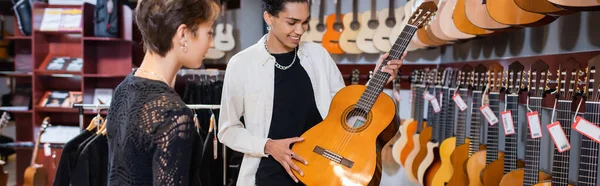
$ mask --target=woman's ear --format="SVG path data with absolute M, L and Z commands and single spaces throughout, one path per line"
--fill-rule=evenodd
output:
M 184 24 L 182 24 L 178 27 L 173 39 L 176 41 L 174 42 L 181 44 L 179 45 L 183 45 L 186 42 L 188 38 L 191 33 L 190 34 L 188 27 Z

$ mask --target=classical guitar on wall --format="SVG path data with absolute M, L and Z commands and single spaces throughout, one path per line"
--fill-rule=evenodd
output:
M 222 4 L 222 10 L 221 23 L 217 24 L 215 29 L 215 33 L 214 40 L 215 49 L 220 50 L 225 52 L 230 51 L 235 47 L 235 40 L 233 36 L 233 28 L 232 24 L 228 23 L 227 13 L 227 9 L 226 4 Z
M 454 10 L 458 0 L 446 0 L 445 6 L 441 7 L 441 9 L 440 14 L 437 16 L 440 21 L 439 20 L 439 25 L 442 33 L 447 36 L 451 38 L 454 38 L 454 40 L 463 39 L 469 39 L 475 37 L 474 35 L 464 33 L 459 30 L 455 24 L 453 16 Z
M 591 11 L 600 10 L 600 1 L 596 0 L 547 0 L 550 2 L 562 8 L 577 11 Z
M 38 151 L 40 143 L 41 135 L 45 132 L 46 128 L 50 125 L 50 118 L 46 117 L 43 121 L 39 130 L 38 135 L 34 144 L 32 157 L 31 161 L 30 166 L 26 168 L 24 175 L 24 186 L 45 186 L 47 182 L 47 174 L 45 168 L 41 164 L 37 164 L 36 161 L 38 155 Z
M 377 49 L 381 51 L 389 51 L 392 45 L 390 45 L 390 40 L 389 36 L 391 29 L 400 21 L 397 21 L 395 13 L 395 0 L 389 0 L 389 7 L 383 9 L 379 11 L 379 17 L 380 25 L 375 32 L 374 37 L 373 35 L 374 44 Z
M 481 133 L 484 133 L 483 126 L 485 119 L 479 108 L 487 104 L 484 92 L 489 83 L 487 79 L 488 77 L 487 68 L 481 64 L 479 64 L 474 69 L 471 83 L 472 91 L 472 95 L 471 122 L 469 138 L 469 148 L 468 159 L 465 166 L 469 180 L 469 186 L 482 186 L 481 173 L 486 165 L 486 146 L 482 145 Z
M 344 52 L 340 46 L 340 37 L 345 28 L 342 22 L 344 16 L 341 12 L 341 0 L 335 0 L 336 10 L 334 14 L 332 14 L 327 17 L 327 29 L 323 35 L 322 44 L 325 49 L 332 54 L 343 54 Z
M 470 23 L 479 28 L 494 31 L 501 31 L 510 28 L 510 25 L 500 23 L 493 19 L 490 15 L 487 5 L 488 0 L 466 0 L 465 5 L 466 12 L 466 16 Z
M 371 0 L 371 11 L 366 11 L 361 14 L 362 23 L 366 25 L 361 28 L 357 37 L 357 44 L 360 50 L 361 50 L 365 53 L 375 54 L 380 52 L 375 46 L 373 38 L 378 27 L 381 26 L 378 21 L 376 5 L 376 0 Z
M 504 72 L 504 67 L 497 63 L 494 63 L 489 66 L 488 82 L 489 90 L 489 102 L 488 106 L 498 120 L 492 125 L 488 122 L 486 158 L 486 162 L 487 166 L 481 171 L 481 179 L 484 185 L 498 185 L 504 173 L 504 153 L 499 150 L 499 146 L 500 124 L 500 91 L 502 87 Z M 483 114 L 485 120 L 487 114 Z
M 554 16 L 529 12 L 522 9 L 516 4 L 514 0 L 487 0 L 487 5 L 486 5 L 491 17 L 499 23 L 507 25 L 520 26 L 540 26 L 548 24 L 552 22 L 557 19 L 557 16 Z
M 295 144 L 291 150 L 311 163 L 307 165 L 297 162 L 293 162 L 305 173 L 301 176 L 298 172 L 293 171 L 296 177 L 306 185 L 340 185 L 344 184 L 361 185 L 367 185 L 373 177 L 376 167 L 376 146 L 375 142 L 378 136 L 392 121 L 396 115 L 395 103 L 387 94 L 382 92 L 390 74 L 378 70 L 373 74 L 373 79 L 367 86 L 359 85 L 348 86 L 337 92 L 332 101 L 330 111 L 323 121 L 302 134 L 303 141 Z M 380 67 L 387 65 L 388 61 L 398 59 L 403 55 L 407 45 L 403 40 L 412 38 L 416 30 L 424 25 L 430 16 L 437 8 L 434 3 L 426 2 L 419 7 L 420 10 L 411 17 L 410 25 L 404 28 L 405 32 L 397 41 Z
M 312 19 L 309 23 L 309 30 L 306 34 L 302 37 L 307 39 L 306 40 L 316 43 L 322 43 L 323 36 L 327 28 L 326 23 L 324 18 L 325 4 L 324 0 L 319 0 L 319 6 L 318 19 Z
M 342 33 L 340 37 L 340 46 L 343 51 L 348 54 L 359 54 L 363 52 L 358 48 L 356 40 L 357 40 L 358 33 L 360 29 L 363 25 L 359 18 L 358 5 L 358 0 L 352 0 L 353 11 L 344 15 L 343 23 L 345 28 Z
M 420 75 L 422 71 L 418 70 L 414 70 L 411 79 L 412 105 L 412 110 L 411 118 L 405 119 L 400 128 L 400 133 L 402 134 L 398 140 L 394 144 L 392 151 L 394 160 L 400 165 L 404 167 L 407 158 L 409 153 L 414 147 L 414 143 L 413 136 L 416 132 L 418 123 L 417 119 L 419 112 L 419 108 L 420 102 L 417 91 L 418 84 L 421 84 Z M 422 115 L 422 111 L 420 114 Z
M 405 14 L 405 7 L 407 6 L 401 6 L 396 8 L 395 7 L 395 12 L 394 14 L 397 18 L 397 22 L 391 30 L 390 29 L 389 40 L 390 46 L 392 45 L 399 36 L 401 33 L 402 29 L 406 24 L 407 22 Z M 409 44 L 409 48 L 412 48 L 410 46 Z M 408 49 L 408 48 L 406 49 L 410 51 L 412 51 Z

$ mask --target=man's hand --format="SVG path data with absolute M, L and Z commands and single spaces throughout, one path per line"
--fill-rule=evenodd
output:
M 386 84 L 391 82 L 397 75 L 397 73 L 399 69 L 402 65 L 403 64 L 403 60 L 408 52 L 405 51 L 399 60 L 393 60 L 388 62 L 387 65 L 382 68 L 382 71 L 385 72 L 389 73 L 391 75 Z M 377 72 L 381 64 L 389 55 L 389 53 L 385 53 L 380 59 L 376 65 L 374 72 Z
M 291 171 L 292 169 L 299 173 L 299 174 L 303 176 L 303 173 L 297 165 L 295 165 L 293 161 L 294 159 L 308 166 L 308 162 L 298 155 L 294 154 L 290 149 L 290 145 L 293 143 L 302 141 L 305 139 L 298 137 L 294 138 L 289 138 L 277 140 L 268 140 L 265 146 L 265 153 L 270 155 L 284 167 L 287 172 L 296 183 L 298 183 L 298 180 Z

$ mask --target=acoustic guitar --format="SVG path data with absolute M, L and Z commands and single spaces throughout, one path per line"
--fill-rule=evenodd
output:
M 323 35 L 322 44 L 327 51 L 332 54 L 342 54 L 345 52 L 341 49 L 339 40 L 341 35 L 341 33 L 345 30 L 342 20 L 344 16 L 341 12 L 341 0 L 335 0 L 336 12 L 332 14 L 327 17 L 327 29 Z
M 547 174 L 540 170 L 540 157 L 541 135 L 540 133 L 532 134 L 531 130 L 527 130 L 526 143 L 525 168 L 520 168 L 509 173 L 502 179 L 500 185 L 507 186 L 521 185 L 526 186 L 532 186 L 537 183 L 542 181 L 551 179 L 551 175 Z M 528 73 L 528 79 L 525 83 L 528 91 L 528 101 L 527 108 L 531 110 L 529 113 L 535 114 L 537 111 L 538 119 L 542 117 L 542 100 L 544 95 L 547 90 L 547 84 L 549 76 L 548 65 L 539 59 L 532 66 Z M 537 138 L 531 138 L 535 136 Z
M 411 118 L 405 120 L 400 127 L 400 133 L 402 134 L 398 140 L 394 143 L 392 151 L 392 155 L 395 161 L 400 165 L 404 167 L 407 158 L 410 152 L 414 147 L 414 142 L 413 137 L 418 127 L 418 121 L 416 120 L 418 113 L 420 100 L 418 100 L 417 93 L 417 85 L 421 83 L 420 76 L 421 70 L 414 70 L 411 79 L 411 85 L 412 99 L 414 103 L 412 106 L 412 114 Z
M 479 108 L 488 103 L 484 98 L 484 92 L 488 85 L 487 68 L 479 63 L 474 69 L 471 83 L 472 91 L 472 99 L 471 122 L 469 138 L 469 146 L 468 159 L 465 167 L 469 180 L 469 186 L 482 186 L 481 173 L 486 165 L 486 146 L 481 145 L 480 133 L 484 132 L 482 128 L 484 117 L 480 111 Z M 458 183 L 457 185 L 462 185 L 464 184 Z
M 31 162 L 29 167 L 27 167 L 24 173 L 24 186 L 45 186 L 47 182 L 47 175 L 46 171 L 43 166 L 44 165 L 38 164 L 36 162 L 41 136 L 45 131 L 46 128 L 50 125 L 49 123 L 50 118 L 46 117 L 43 121 L 40 128 L 36 141 L 33 148 L 33 152 Z
M 395 0 L 389 0 L 389 7 L 379 10 L 379 17 L 380 25 L 375 32 L 373 37 L 375 46 L 378 50 L 383 51 L 389 51 L 391 47 L 389 35 L 391 30 L 398 22 L 395 15 Z
M 468 18 L 467 16 L 466 3 L 467 0 L 456 0 L 456 4 L 452 15 L 452 20 L 458 30 L 466 34 L 478 36 L 483 36 L 488 35 L 494 33 L 493 31 L 488 30 L 478 27 L 471 22 Z
M 417 130 L 412 137 L 413 141 L 413 148 L 408 154 L 403 166 L 405 167 L 406 174 L 409 180 L 414 183 L 418 183 L 416 174 L 419 168 L 415 169 L 413 164 L 421 164 L 422 158 L 417 161 L 417 156 L 421 150 L 421 148 L 425 148 L 425 146 L 421 147 L 421 143 L 425 144 L 431 137 L 431 127 L 428 127 L 424 117 L 424 105 L 426 100 L 423 96 L 429 82 L 429 75 L 427 75 L 427 80 L 425 75 L 430 73 L 430 70 L 424 69 L 418 73 L 419 75 L 417 80 L 416 91 L 413 95 L 415 99 L 415 120 L 417 124 Z
M 561 7 L 562 8 L 571 10 L 576 11 L 593 11 L 600 10 L 600 1 L 596 0 L 548 0 L 549 2 Z
M 400 24 L 396 24 L 392 30 L 390 32 L 390 42 L 394 42 L 402 32 L 402 28 L 408 23 L 408 17 L 410 17 L 413 12 L 413 8 L 414 0 L 409 0 L 404 6 L 397 9 L 396 15 L 403 15 L 402 22 L 401 20 Z M 407 49 L 409 51 L 414 51 L 421 48 L 425 48 L 425 46 L 421 44 L 414 42 L 414 38 L 412 39 Z
M 551 3 L 547 0 L 514 0 L 515 4 L 520 8 L 526 11 L 531 12 L 542 14 L 553 15 L 566 15 L 574 13 L 574 11 L 571 11 L 567 10 L 555 5 L 555 4 Z
M 316 43 L 322 43 L 323 36 L 326 30 L 326 23 L 324 17 L 325 5 L 324 0 L 320 0 L 319 2 L 319 6 L 318 19 L 312 19 L 309 23 L 309 32 L 305 33 L 303 37 L 304 37 L 309 41 Z
M 323 121 L 302 134 L 304 141 L 295 144 L 292 148 L 293 152 L 305 158 L 309 162 L 308 166 L 295 161 L 295 163 L 304 173 L 303 177 L 294 171 L 295 176 L 303 183 L 307 185 L 366 185 L 372 179 L 376 166 L 376 147 L 374 142 L 379 134 L 389 125 L 396 115 L 395 104 L 391 98 L 382 92 L 390 74 L 378 70 L 373 74 L 373 79 L 367 86 L 359 85 L 348 86 L 337 92 L 332 101 L 330 111 Z M 404 33 L 397 41 L 390 51 L 389 55 L 382 63 L 381 68 L 386 65 L 388 61 L 400 58 L 408 45 L 407 41 L 412 37 L 418 28 L 422 27 L 437 8 L 433 3 L 425 2 L 419 8 L 420 10 L 411 17 L 412 20 L 408 26 L 404 28 Z
M 535 13 L 526 11 L 522 9 L 516 4 L 514 0 L 487 0 L 487 8 L 490 15 L 493 19 L 499 23 L 507 25 L 520 26 L 540 26 L 548 24 L 552 22 L 558 17 L 549 15 Z
M 375 32 L 380 25 L 378 20 L 377 13 L 376 4 L 376 0 L 371 0 L 371 10 L 362 13 L 361 16 L 362 23 L 366 23 L 366 26 L 362 27 L 361 28 L 357 37 L 357 44 L 360 50 L 361 50 L 365 53 L 374 54 L 381 53 L 375 46 L 374 42 L 374 38 Z
M 9 176 L 8 171 L 5 171 L 4 166 L 6 162 L 0 160 L 0 186 L 7 186 L 8 184 L 8 180 Z M 10 118 L 8 112 L 4 112 L 1 117 L 0 120 L 0 129 L 4 128 L 9 122 Z
M 499 63 L 495 63 L 489 66 L 488 76 L 489 98 L 489 107 L 493 112 L 494 115 L 498 118 L 498 122 L 494 124 L 487 122 L 488 126 L 487 137 L 486 162 L 487 166 L 481 171 L 481 179 L 484 185 L 498 185 L 504 173 L 504 153 L 499 151 L 499 147 L 500 119 L 500 110 L 499 106 L 500 100 L 500 91 L 502 87 L 504 73 L 503 68 Z M 485 112 L 482 116 L 486 117 Z
M 443 118 L 443 113 L 440 109 L 437 113 L 433 107 L 433 102 L 438 102 L 441 108 L 445 108 L 443 99 L 442 98 L 443 86 L 445 82 L 445 78 L 448 70 L 442 68 L 438 69 L 437 76 L 434 77 L 434 87 L 429 89 L 429 94 L 436 98 L 434 100 L 430 100 L 430 105 L 428 109 L 428 119 L 431 123 L 433 128 L 433 134 L 431 138 L 425 145 L 426 148 L 423 149 L 424 153 L 423 159 L 418 167 L 417 178 L 422 186 L 423 185 L 430 184 L 431 177 L 429 177 L 431 173 L 433 173 L 439 169 L 439 155 L 438 155 L 441 134 L 443 130 L 442 126 Z
M 439 20 L 441 32 L 445 35 L 451 38 L 455 38 L 453 40 L 465 39 L 469 39 L 475 37 L 475 35 L 467 34 L 459 30 L 456 25 L 454 21 L 453 14 L 454 16 L 454 10 L 458 0 L 446 0 L 445 6 L 441 7 L 441 9 L 440 14 L 437 16 Z
M 515 186 L 510 184 L 518 183 L 523 180 L 508 173 L 510 173 L 518 169 L 517 162 L 518 159 L 517 154 L 517 150 L 519 143 L 518 139 L 520 118 L 519 117 L 519 96 L 522 90 L 524 90 L 524 67 L 520 62 L 516 61 L 509 65 L 508 71 L 505 75 L 506 79 L 505 80 L 504 92 L 505 96 L 505 111 L 502 116 L 499 117 L 501 121 L 499 124 L 502 124 L 505 137 L 504 175 L 498 185 L 505 186 Z
M 425 48 L 430 47 L 435 44 L 430 44 L 433 42 L 426 38 L 422 38 L 427 40 L 423 40 L 419 37 L 425 33 L 420 33 L 420 32 L 424 32 L 423 29 L 421 29 L 417 31 L 416 35 L 417 36 L 412 38 L 411 43 L 416 46 L 423 46 L 420 48 Z M 424 0 L 412 0 L 407 3 L 411 3 L 411 8 L 409 12 L 411 12 L 408 14 L 412 14 L 420 4 L 424 2 Z M 438 0 L 433 0 L 436 5 L 438 4 Z
M 599 164 L 600 144 L 595 141 L 591 138 L 594 133 L 593 132 L 586 135 L 582 135 L 580 153 L 580 159 L 578 179 L 578 185 L 582 186 L 586 185 L 587 186 L 600 185 L 600 183 L 597 175 Z M 586 82 L 584 88 L 584 96 L 586 96 L 586 112 L 584 118 L 597 127 L 599 127 L 600 120 L 598 111 L 600 110 L 600 90 L 596 87 L 600 86 L 600 81 L 595 81 L 600 79 L 600 73 L 595 72 L 600 66 L 600 55 L 599 55 L 589 60 L 587 69 L 586 70 Z M 585 130 L 581 125 L 573 126 L 572 127 Z
M 491 17 L 486 3 L 490 0 L 466 0 L 465 4 L 466 12 L 466 16 L 469 21 L 474 25 L 482 29 L 498 31 L 503 31 L 511 27 L 509 25 L 503 24 L 498 22 Z
M 312 42 L 309 37 L 306 37 L 311 34 L 312 29 L 313 29 L 311 24 L 313 21 L 318 22 L 317 19 L 311 19 L 308 24 L 307 29 L 306 29 L 301 37 L 301 42 Z M 309 1 L 308 2 L 309 5 L 308 5 L 311 16 L 312 18 L 312 9 L 314 2 L 314 0 L 311 0 Z
M 214 48 L 224 52 L 231 51 L 235 46 L 235 40 L 233 36 L 233 28 L 232 24 L 228 23 L 227 12 L 227 7 L 225 2 L 224 4 L 223 2 L 221 14 L 222 13 L 221 19 L 221 23 L 217 24 L 215 30 L 216 30 L 214 38 Z
M 573 100 L 577 100 L 582 94 L 581 89 L 578 85 L 580 84 L 580 76 L 586 75 L 581 70 L 579 63 L 571 58 L 569 58 L 560 64 L 557 72 L 556 87 L 557 100 L 555 100 L 555 104 L 556 110 L 555 109 L 556 118 L 565 134 L 568 141 L 573 141 L 577 139 L 571 139 L 571 125 L 573 122 L 575 110 L 576 112 L 579 102 L 573 104 Z M 576 185 L 569 181 L 570 154 L 569 147 L 566 148 L 561 146 L 565 151 L 561 152 L 557 149 L 557 145 L 551 140 L 552 146 L 554 150 L 553 156 L 552 175 L 552 180 L 541 182 L 535 185 L 538 186 L 565 185 L 571 186 Z M 551 120 L 551 124 L 557 121 Z
M 426 30 L 427 35 L 431 38 L 436 38 L 433 40 L 437 40 L 443 43 L 448 43 L 451 41 L 453 41 L 457 39 L 455 38 L 450 37 L 443 32 L 442 29 L 440 19 L 441 21 L 441 17 L 438 16 L 434 19 L 433 19 L 429 26 Z M 441 15 L 446 5 L 447 1 L 445 0 L 440 0 L 440 3 L 437 15 Z
M 395 24 L 393 28 L 390 31 L 389 39 L 390 45 L 392 45 L 401 33 L 402 28 L 405 26 L 407 21 L 404 19 L 408 16 L 405 16 L 405 12 L 406 6 L 401 6 L 396 8 L 395 7 L 395 12 L 394 14 L 399 17 L 398 20 L 401 20 L 396 24 Z
M 458 84 L 458 89 L 454 95 L 453 93 L 453 98 L 458 100 L 459 96 L 464 103 L 466 107 L 462 108 L 457 104 L 458 110 L 458 114 L 456 125 L 456 135 L 455 148 L 453 152 L 449 155 L 453 170 L 450 178 L 447 180 L 446 185 L 448 186 L 452 185 L 453 186 L 468 185 L 469 181 L 468 176 L 466 173 L 465 164 L 469 156 L 469 145 L 470 141 L 466 135 L 467 130 L 466 126 L 468 118 L 467 113 L 471 107 L 471 103 L 469 101 L 468 93 L 468 89 L 472 74 L 473 68 L 469 65 L 464 65 L 459 73 Z
M 433 16 L 435 17 L 432 17 L 431 23 L 426 27 L 418 31 L 418 35 L 420 40 L 426 44 L 427 44 L 432 47 L 445 45 L 449 41 L 442 39 L 434 34 L 431 27 L 439 23 L 435 21 L 437 20 L 437 16 Z M 438 7 L 442 7 L 446 4 L 444 0 L 436 0 Z M 435 15 L 439 14 L 441 10 L 439 8 Z
M 437 186 L 445 186 L 452 176 L 454 171 L 452 162 L 451 161 L 451 153 L 455 150 L 457 137 L 454 134 L 455 128 L 457 123 L 456 112 L 457 111 L 456 104 L 452 99 L 453 95 L 457 95 L 457 91 L 458 80 L 462 78 L 458 76 L 459 72 L 455 69 L 449 70 L 447 69 L 448 72 L 444 89 L 443 99 L 445 108 L 442 105 L 443 110 L 442 115 L 443 118 L 441 123 L 443 132 L 440 138 L 442 141 L 439 150 L 439 169 L 430 173 L 431 176 L 430 185 Z
M 345 14 L 343 20 L 344 28 L 348 29 L 344 29 L 340 37 L 340 46 L 343 51 L 348 54 L 358 54 L 362 53 L 356 42 L 359 31 L 363 24 L 360 22 L 358 8 L 358 0 L 352 0 L 353 12 Z

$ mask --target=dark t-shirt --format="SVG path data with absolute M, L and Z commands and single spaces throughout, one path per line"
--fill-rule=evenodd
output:
M 272 139 L 281 139 L 301 136 L 306 131 L 323 120 L 316 106 L 313 89 L 310 78 L 305 70 L 300 63 L 300 59 L 296 56 L 294 51 L 286 53 L 273 55 L 278 63 L 283 66 L 287 66 L 291 64 L 295 56 L 296 60 L 292 66 L 286 70 L 282 70 L 276 67 L 273 67 L 275 71 L 273 113 L 268 137 Z M 256 186 L 275 186 L 304 185 L 302 184 L 296 184 L 283 167 L 271 155 L 267 158 L 262 158 L 257 171 L 256 178 Z
M 79 155 L 77 150 L 80 144 L 81 144 L 90 137 L 93 133 L 87 130 L 75 137 L 65 144 L 62 153 L 58 166 L 55 178 L 53 185 L 56 186 L 68 185 L 76 165 L 78 155 Z

